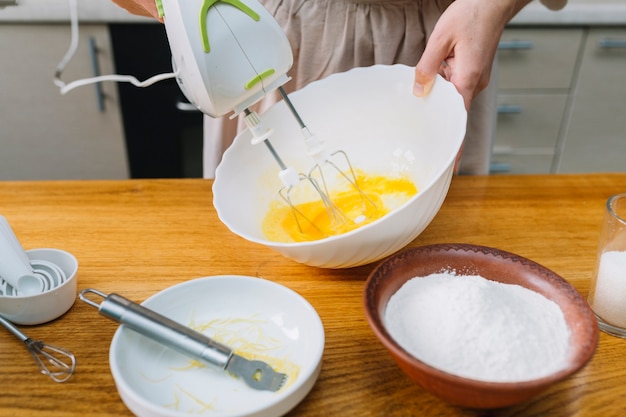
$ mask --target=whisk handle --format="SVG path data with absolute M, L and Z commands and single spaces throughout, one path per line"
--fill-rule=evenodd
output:
M 19 339 L 24 342 L 26 342 L 30 338 L 27 336 L 22 332 L 11 322 L 4 318 L 5 317 L 0 316 L 0 324 L 2 325 L 10 332 Z
M 107 295 L 95 290 L 87 289 L 80 292 L 80 298 L 87 303 L 98 308 L 99 313 L 145 336 L 194 359 L 225 369 L 233 353 L 231 349 L 196 331 L 119 295 L 114 293 Z M 90 292 L 102 296 L 104 300 L 98 305 L 84 295 Z

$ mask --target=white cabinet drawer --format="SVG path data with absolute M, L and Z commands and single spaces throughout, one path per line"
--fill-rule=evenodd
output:
M 560 126 L 567 100 L 567 95 L 531 94 L 500 94 L 498 98 L 498 122 L 495 141 L 496 151 L 498 147 L 515 149 L 525 148 L 527 153 L 529 149 L 554 149 L 559 135 Z
M 584 29 L 576 28 L 533 29 L 515 28 L 506 28 L 502 36 L 498 50 L 499 76 L 498 86 L 500 90 L 519 89 L 566 89 L 570 88 L 575 68 L 576 61 Z
M 544 174 L 551 173 L 551 169 L 553 161 L 553 155 L 492 155 L 491 174 L 531 174 L 540 173 Z
M 563 94 L 499 94 L 498 99 L 498 114 L 496 134 L 492 157 L 492 164 L 491 171 L 495 173 L 509 172 L 514 173 L 529 173 L 536 172 L 547 173 L 551 171 L 552 162 L 560 131 L 562 118 L 566 107 L 567 95 Z
M 626 171 L 626 28 L 596 28 L 590 29 L 583 55 L 577 87 L 574 92 L 569 127 L 564 141 L 562 154 L 558 166 L 558 172 L 595 172 Z
M 105 179 L 128 178 L 127 160 L 116 85 L 112 83 L 102 83 L 100 95 L 96 86 L 81 87 L 63 96 L 53 82 L 53 76 L 57 65 L 66 52 L 70 41 L 70 25 L 43 24 L 39 25 L 23 24 L 0 24 L 0 53 L 2 57 L 2 70 L 0 79 L 0 180 Z M 106 25 L 93 25 L 85 24 L 80 26 L 80 38 L 75 56 L 68 65 L 62 77 L 67 82 L 95 75 L 95 62 L 99 63 L 101 73 L 109 74 L 114 72 L 109 35 Z

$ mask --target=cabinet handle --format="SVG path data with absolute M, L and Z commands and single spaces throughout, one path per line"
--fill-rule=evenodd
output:
M 512 168 L 510 164 L 506 163 L 502 163 L 492 162 L 490 165 L 489 172 L 493 174 L 502 173 L 506 173 L 511 172 Z
M 89 48 L 92 66 L 92 69 L 94 77 L 100 76 L 100 69 L 98 57 L 98 50 L 96 42 L 95 37 L 91 36 L 89 39 Z M 96 96 L 98 108 L 101 113 L 105 113 L 105 104 L 104 95 L 101 82 L 95 82 Z
M 200 110 L 194 105 L 190 103 L 179 100 L 177 100 L 175 105 L 178 110 L 184 112 L 200 112 Z
M 499 50 L 526 50 L 534 48 L 534 44 L 532 41 L 518 40 L 509 40 L 507 41 L 500 41 L 498 47 Z
M 611 49 L 626 48 L 626 39 L 604 38 L 598 41 L 598 45 L 600 48 L 607 49 Z
M 523 109 L 521 105 L 509 104 L 505 104 L 501 105 L 497 105 L 497 113 L 500 114 L 517 114 L 521 113 Z

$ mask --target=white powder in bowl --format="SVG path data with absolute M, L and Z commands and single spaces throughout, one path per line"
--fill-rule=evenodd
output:
M 494 382 L 517 382 L 543 377 L 561 369 L 566 365 L 570 333 L 562 312 L 558 305 L 540 294 L 517 285 L 505 284 L 489 280 L 479 276 L 457 276 L 451 272 L 413 278 L 404 284 L 390 299 L 386 308 L 384 320 L 388 332 L 405 350 L 420 360 L 434 367 L 452 374 L 473 379 Z

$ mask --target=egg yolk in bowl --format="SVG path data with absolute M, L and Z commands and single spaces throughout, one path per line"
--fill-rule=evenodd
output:
M 304 202 L 291 201 L 291 205 L 281 197 L 272 201 L 268 211 L 262 223 L 262 231 L 268 240 L 276 242 L 299 242 L 312 241 L 349 232 L 372 222 L 384 216 L 400 206 L 418 193 L 417 187 L 409 178 L 402 176 L 367 175 L 359 171 L 355 177 L 358 188 L 350 185 L 335 189 L 327 194 L 336 211 L 332 213 L 321 198 L 314 198 Z

